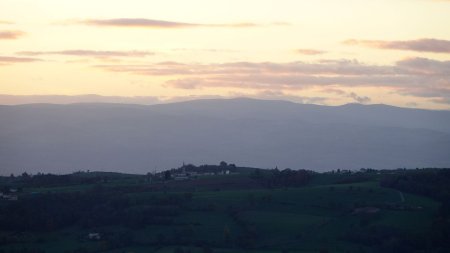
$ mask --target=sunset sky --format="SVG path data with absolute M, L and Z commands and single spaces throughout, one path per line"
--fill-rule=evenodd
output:
M 201 98 L 240 97 L 289 100 L 295 102 L 334 105 L 349 103 L 386 104 L 408 107 L 450 110 L 450 0 L 319 0 L 315 1 L 291 0 L 168 0 L 160 1 L 138 0 L 119 1 L 87 0 L 68 1 L 62 0 L 0 0 L 0 104 L 39 102 L 115 102 L 120 101 L 148 104 Z

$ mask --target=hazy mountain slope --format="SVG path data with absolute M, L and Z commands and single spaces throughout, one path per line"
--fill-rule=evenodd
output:
M 436 131 L 436 127 L 425 128 L 425 123 L 416 129 L 407 124 L 398 128 L 399 118 L 390 127 L 388 118 L 379 124 L 372 124 L 363 118 L 377 118 L 390 113 L 381 113 L 383 109 L 399 111 L 394 113 L 405 114 L 416 112 L 436 121 L 448 122 L 448 112 L 440 112 L 394 108 L 383 106 L 357 106 L 327 107 L 295 104 L 276 101 L 230 100 L 198 101 L 162 106 L 146 106 L 102 104 L 46 105 L 0 106 L 0 174 L 38 171 L 67 172 L 81 169 L 122 171 L 127 172 L 145 172 L 178 166 L 183 162 L 201 163 L 217 163 L 222 160 L 248 166 L 306 168 L 320 170 L 339 168 L 349 168 L 354 169 L 363 167 L 386 168 L 435 166 L 450 167 L 450 134 Z M 353 119 L 323 118 L 331 115 L 335 115 L 336 111 Z M 447 125 L 439 127 L 446 129 Z
M 316 123 L 337 123 L 354 124 L 376 126 L 395 126 L 409 128 L 421 128 L 446 132 L 450 134 L 450 111 L 437 111 L 405 108 L 383 105 L 372 105 L 350 104 L 339 106 L 325 106 L 306 104 L 299 104 L 291 102 L 271 100 L 272 101 L 243 98 L 238 99 L 222 100 L 200 100 L 168 104 L 155 105 L 150 107 L 151 109 L 162 113 L 174 115 L 195 115 L 213 117 L 223 119 L 243 119 L 289 120 L 296 119 Z

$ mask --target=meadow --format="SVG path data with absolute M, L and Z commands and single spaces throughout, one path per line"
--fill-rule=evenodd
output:
M 0 252 L 46 252 L 50 253 L 71 252 L 229 252 L 378 252 L 412 252 L 417 249 L 431 249 L 433 232 L 440 233 L 434 225 L 444 203 L 438 199 L 420 194 L 413 194 L 380 184 L 383 178 L 404 175 L 405 171 L 379 171 L 311 173 L 309 180 L 298 185 L 282 180 L 275 184 L 266 183 L 275 177 L 272 170 L 241 170 L 235 168 L 236 173 L 231 175 L 214 175 L 176 181 L 170 178 L 163 178 L 164 174 L 150 179 L 148 175 L 109 174 L 89 172 L 70 175 L 79 178 L 96 178 L 92 181 L 73 180 L 71 185 L 43 185 L 18 177 L 1 179 L 2 187 L 19 188 L 18 201 L 0 201 Z M 99 234 L 99 238 L 88 238 L 91 233 Z M 444 243 L 433 252 L 446 248 Z

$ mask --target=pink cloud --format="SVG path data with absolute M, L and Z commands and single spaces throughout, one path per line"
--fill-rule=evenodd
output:
M 450 40 L 429 39 L 425 38 L 425 39 L 410 40 L 404 41 L 393 41 L 371 40 L 348 40 L 343 42 L 344 44 L 351 45 L 358 45 L 382 49 L 388 49 L 405 50 L 421 52 L 444 53 L 450 53 Z
M 399 61 L 393 65 L 369 65 L 353 60 L 321 60 L 314 62 L 297 62 L 285 63 L 263 62 L 234 62 L 218 64 L 207 64 L 165 63 L 138 65 L 97 65 L 96 67 L 109 71 L 151 76 L 162 76 L 170 78 L 165 85 L 171 87 L 182 89 L 199 89 L 216 87 L 229 88 L 236 88 L 254 90 L 286 91 L 293 90 L 297 91 L 312 88 L 322 88 L 324 91 L 349 98 L 361 103 L 371 102 L 369 97 L 343 91 L 339 88 L 364 87 L 374 87 L 387 89 L 402 95 L 430 98 L 450 97 L 450 61 L 440 61 L 423 58 L 411 58 Z
M 16 57 L 0 56 L 0 64 L 6 64 L 19 63 L 23 63 L 32 62 L 41 61 L 41 59 L 36 58 L 20 57 Z
M 113 51 L 91 50 L 65 50 L 61 51 L 25 51 L 17 52 L 18 55 L 34 56 L 41 55 L 62 55 L 69 56 L 90 57 L 102 58 L 115 57 L 144 57 L 149 56 L 155 54 L 153 52 L 143 51 Z
M 325 54 L 326 52 L 324 51 L 312 49 L 297 49 L 296 52 L 300 54 L 307 55 L 316 55 Z
M 326 89 L 322 89 L 321 91 L 326 93 L 330 93 L 339 95 L 343 95 L 347 93 L 346 92 L 340 89 L 332 88 L 324 88 Z
M 83 24 L 97 26 L 123 27 L 129 27 L 155 29 L 176 29 L 183 28 L 206 27 L 220 27 L 239 28 L 256 27 L 261 25 L 255 23 L 247 22 L 236 23 L 222 24 L 207 24 L 193 23 L 179 22 L 160 20 L 140 18 L 117 18 L 113 19 L 90 19 L 77 22 Z M 273 23 L 273 25 L 281 25 L 277 23 Z
M 119 18 L 115 19 L 91 19 L 80 22 L 88 25 L 103 26 L 129 27 L 157 28 L 182 28 L 189 27 L 198 26 L 198 24 L 187 23 L 158 20 L 146 19 L 138 18 L 134 19 L 128 18 Z

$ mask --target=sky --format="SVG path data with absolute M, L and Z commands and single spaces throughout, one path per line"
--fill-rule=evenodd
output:
M 304 103 L 339 105 L 349 103 L 380 104 L 429 109 L 450 109 L 450 0 L 319 0 L 315 1 L 291 0 L 171 0 L 157 1 L 139 0 L 117 1 L 91 0 L 0 0 L 0 104 L 14 104 L 40 102 L 61 103 L 86 102 L 120 102 L 148 104 L 206 98 L 250 97 L 264 99 L 278 99 Z

